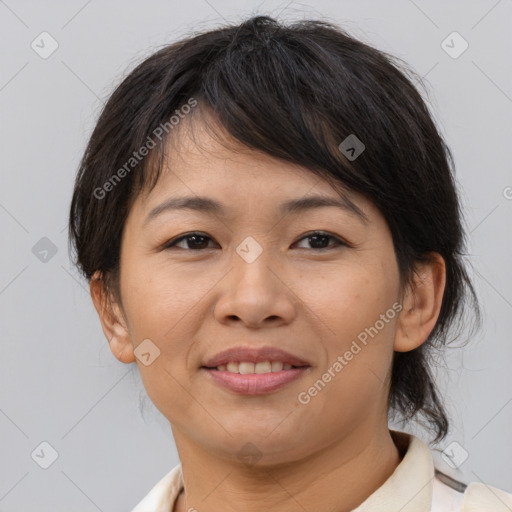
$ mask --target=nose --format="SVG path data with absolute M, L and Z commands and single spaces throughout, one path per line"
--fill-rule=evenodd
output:
M 296 299 L 293 292 L 293 284 L 287 281 L 286 274 L 275 259 L 271 259 L 268 251 L 263 251 L 255 260 L 250 262 L 234 253 L 232 268 L 222 283 L 222 287 L 214 309 L 214 315 L 218 322 L 225 324 L 241 324 L 251 328 L 260 328 L 266 325 L 279 326 L 292 322 L 296 314 Z

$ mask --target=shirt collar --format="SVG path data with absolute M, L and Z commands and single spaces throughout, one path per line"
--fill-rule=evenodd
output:
M 434 465 L 430 448 L 414 435 L 396 431 L 390 431 L 394 441 L 401 453 L 405 452 L 403 459 L 389 478 L 357 508 L 351 512 L 382 512 L 382 510 L 393 510 L 397 512 L 430 512 L 432 500 L 432 491 L 434 475 Z

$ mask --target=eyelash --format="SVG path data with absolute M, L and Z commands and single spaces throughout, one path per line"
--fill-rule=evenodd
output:
M 296 243 L 303 240 L 308 238 L 312 238 L 318 236 L 329 238 L 335 241 L 335 245 L 324 248 L 316 249 L 312 248 L 311 250 L 318 251 L 326 251 L 334 249 L 338 247 L 343 246 L 350 247 L 350 245 L 344 241 L 337 237 L 328 233 L 321 231 L 315 231 L 308 233 L 297 241 Z M 199 232 L 191 232 L 168 242 L 163 246 L 163 249 L 168 250 L 172 249 L 180 242 L 196 236 L 203 238 L 213 240 L 208 236 Z M 199 252 L 207 249 L 201 249 L 179 248 L 190 251 Z

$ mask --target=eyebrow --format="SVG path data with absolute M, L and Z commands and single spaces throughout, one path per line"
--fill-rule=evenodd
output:
M 344 211 L 350 214 L 366 225 L 369 221 L 367 215 L 354 203 L 347 196 L 342 196 L 338 198 L 323 196 L 309 196 L 303 198 L 290 200 L 283 202 L 280 206 L 278 211 L 283 215 L 297 213 L 302 213 L 316 208 L 325 207 L 335 207 Z M 219 216 L 225 215 L 225 209 L 221 203 L 214 199 L 203 196 L 187 196 L 181 197 L 169 198 L 151 210 L 144 221 L 143 227 L 164 212 L 178 210 L 190 210 L 205 213 L 212 213 Z

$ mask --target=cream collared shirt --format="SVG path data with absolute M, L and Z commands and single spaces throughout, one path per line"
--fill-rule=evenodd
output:
M 404 457 L 391 476 L 353 512 L 512 512 L 512 495 L 494 487 L 475 482 L 466 486 L 456 482 L 435 470 L 430 449 L 418 438 L 412 435 L 400 432 L 392 431 L 393 438 L 398 447 L 405 452 Z M 131 512 L 173 512 L 178 495 L 185 487 L 180 463 L 161 479 Z

